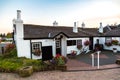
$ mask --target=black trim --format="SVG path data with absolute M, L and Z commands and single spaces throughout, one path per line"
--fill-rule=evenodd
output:
M 77 36 L 73 37 L 65 36 L 68 38 L 81 38 L 85 37 L 83 38 L 88 37 L 120 37 L 120 36 Z M 22 38 L 25 40 L 29 40 L 34 39 L 32 40 L 43 39 L 54 39 L 54 37 L 48 38 L 50 37 L 43 37 L 41 38 Z M 55 35 L 58 36 L 58 35 L 59 34 Z
M 35 43 L 40 43 L 41 45 L 41 52 L 42 50 L 42 42 L 32 42 L 30 39 L 30 44 L 31 48 L 30 46 L 31 51 L 30 49 L 31 55 L 31 60 L 33 58 L 32 55 L 32 44 Z
M 89 37 L 90 42 L 89 49 L 89 50 L 93 50 L 93 48 L 94 44 L 93 46 L 94 41 L 93 37 Z
M 32 44 L 31 46 L 32 43 L 30 39 L 30 48 L 31 58 L 32 60 Z
M 41 38 L 22 38 L 25 40 L 30 40 L 33 39 L 31 40 L 43 39 L 55 39 L 53 38 L 43 37 Z
M 56 38 L 58 35 L 62 34 L 68 38 L 70 37 L 65 34 L 66 33 L 61 32 L 59 33 L 52 38 Z

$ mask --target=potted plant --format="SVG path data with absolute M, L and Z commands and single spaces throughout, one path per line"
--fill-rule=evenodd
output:
M 39 49 L 35 49 L 33 52 L 34 55 L 36 56 L 40 56 L 41 55 L 41 51 Z
M 87 39 L 84 43 L 85 46 L 89 46 L 90 45 L 90 41 L 88 40 Z
M 117 48 L 113 48 L 113 53 L 117 53 Z
M 77 45 L 77 49 L 79 49 L 79 51 L 82 47 L 82 45 Z
M 67 70 L 67 66 L 65 65 L 67 62 L 67 58 L 63 56 L 62 56 L 59 54 L 57 54 L 56 57 L 55 57 L 52 59 L 53 63 L 55 66 L 57 70 L 62 70 L 63 71 Z
M 117 40 L 113 40 L 110 42 L 114 45 L 118 45 L 119 41 Z
M 75 57 L 77 53 L 77 51 L 73 50 L 71 52 L 71 56 Z
M 105 45 L 109 47 L 113 45 L 112 44 L 111 42 L 106 42 Z

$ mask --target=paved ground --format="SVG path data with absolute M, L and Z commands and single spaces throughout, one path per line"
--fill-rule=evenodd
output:
M 35 73 L 31 76 L 26 78 L 22 78 L 17 75 L 18 74 L 8 73 L 0 73 L 0 80 L 120 80 L 120 68 L 118 69 L 111 69 L 107 70 L 93 71 L 84 71 L 70 72 L 53 71 L 39 72 Z
M 75 59 L 69 59 L 67 65 L 69 67 L 88 67 L 92 66 L 91 55 L 91 53 L 87 53 L 89 54 L 81 54 L 75 57 Z M 114 53 L 111 51 L 102 51 L 100 54 L 100 66 L 112 64 L 115 64 L 116 59 L 120 59 L 120 53 Z M 94 55 L 95 57 L 94 61 L 95 59 L 95 66 L 97 66 L 97 54 Z

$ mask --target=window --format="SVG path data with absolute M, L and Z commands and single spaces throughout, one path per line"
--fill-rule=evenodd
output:
M 105 43 L 111 43 L 112 39 L 111 37 L 106 37 L 105 39 Z
M 82 40 L 77 40 L 77 45 L 82 45 Z
M 61 47 L 61 43 L 60 40 L 56 40 L 56 48 L 60 48 Z
M 40 56 L 41 52 L 41 42 L 33 42 L 32 45 L 32 53 L 37 56 Z
M 67 40 L 67 46 L 71 46 L 76 45 L 76 40 Z

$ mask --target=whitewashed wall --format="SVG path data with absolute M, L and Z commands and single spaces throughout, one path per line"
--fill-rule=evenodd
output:
M 113 45 L 109 47 L 105 45 L 105 37 L 94 37 L 94 46 L 95 44 L 97 39 L 99 39 L 99 43 L 102 44 L 103 44 L 104 48 L 104 49 L 109 50 L 113 50 L 113 48 L 117 48 L 118 51 L 120 51 L 120 46 L 118 45 Z M 113 37 L 111 38 L 119 41 L 120 44 L 120 37 Z
M 105 39 L 104 37 L 94 37 L 93 42 L 93 47 L 96 47 L 94 46 L 97 42 L 97 39 L 99 39 L 99 44 L 103 44 L 103 48 L 104 47 Z
M 31 58 L 30 51 L 30 41 L 28 40 L 24 40 L 21 38 L 20 40 L 20 38 L 16 40 L 17 45 L 16 43 L 17 51 L 18 58 L 19 57 L 24 57 Z
M 72 50 L 73 50 L 77 51 L 77 55 L 81 53 L 80 50 L 77 49 L 77 44 L 73 46 L 67 46 L 67 54 L 70 54 Z M 66 40 L 82 40 L 82 44 L 84 48 L 85 47 L 84 44 L 85 41 L 90 39 L 88 38 L 70 38 Z
M 41 42 L 42 44 L 42 46 L 52 46 L 53 56 L 57 55 L 55 53 L 55 40 L 53 39 L 42 39 L 40 40 L 33 40 L 30 42 Z M 35 59 L 41 59 L 42 58 L 42 54 L 41 56 L 36 56 L 32 54 L 32 58 Z
M 62 49 L 61 47 L 62 53 L 62 55 L 65 56 L 67 55 L 67 44 L 66 37 L 63 37 L 62 40 L 61 45 Z
M 113 50 L 113 48 L 117 48 L 118 51 L 120 51 L 120 46 L 118 45 L 113 45 L 109 47 L 108 47 L 104 45 L 105 47 L 105 49 L 109 50 Z M 120 37 L 112 37 L 112 39 L 117 40 L 118 40 L 120 44 Z

